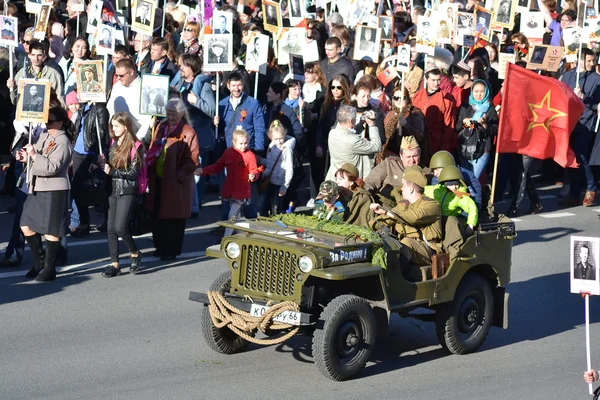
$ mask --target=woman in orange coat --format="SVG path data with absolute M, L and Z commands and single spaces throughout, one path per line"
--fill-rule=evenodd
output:
M 165 107 L 167 117 L 155 130 L 146 157 L 146 163 L 148 171 L 148 182 L 149 192 L 146 199 L 146 207 L 153 212 L 153 225 L 152 229 L 154 244 L 156 249 L 155 256 L 159 256 L 163 260 L 171 260 L 180 255 L 184 238 L 185 226 L 185 220 L 190 217 L 193 199 L 194 181 L 193 174 L 198 165 L 199 146 L 196 134 L 188 123 L 186 107 L 180 99 L 169 100 Z

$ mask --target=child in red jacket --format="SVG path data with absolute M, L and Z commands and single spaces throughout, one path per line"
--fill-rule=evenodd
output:
M 222 156 L 215 164 L 202 168 L 198 168 L 195 172 L 196 175 L 211 175 L 216 174 L 226 169 L 226 178 L 221 193 L 222 200 L 228 200 L 230 204 L 229 220 L 237 220 L 243 212 L 243 207 L 250 203 L 251 194 L 250 183 L 256 180 L 259 173 L 256 160 L 254 153 L 248 149 L 248 135 L 245 130 L 239 129 L 233 132 L 232 139 L 232 147 L 226 149 Z M 224 234 L 227 237 L 233 233 L 233 229 L 227 228 Z

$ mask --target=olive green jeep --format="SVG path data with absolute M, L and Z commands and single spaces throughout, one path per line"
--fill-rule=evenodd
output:
M 238 233 L 222 239 L 221 244 L 206 249 L 206 256 L 225 259 L 230 269 L 216 279 L 207 294 L 190 292 L 188 299 L 206 304 L 201 313 L 203 335 L 209 347 L 218 352 L 228 354 L 244 351 L 250 342 L 273 344 L 297 334 L 311 335 L 314 361 L 322 374 L 333 380 L 345 380 L 358 374 L 369 359 L 378 336 L 387 334 L 390 315 L 396 313 L 403 317 L 415 317 L 435 321 L 438 339 L 444 348 L 453 354 L 465 354 L 478 350 L 492 326 L 508 328 L 508 294 L 505 289 L 510 280 L 512 244 L 515 233 L 514 221 L 484 224 L 466 240 L 457 256 L 433 278 L 432 267 L 422 267 L 422 279 L 416 282 L 408 281 L 403 274 L 399 256 L 400 243 L 391 237 L 382 236 L 359 227 L 343 225 L 344 235 L 327 232 L 327 226 L 292 226 L 288 220 L 259 219 L 236 222 L 223 222 L 218 225 L 234 228 Z M 420 307 L 433 312 L 410 314 Z M 257 337 L 260 330 L 267 339 Z

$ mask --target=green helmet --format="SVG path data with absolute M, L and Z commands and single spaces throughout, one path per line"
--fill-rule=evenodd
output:
M 450 152 L 444 150 L 440 150 L 434 154 L 431 158 L 429 168 L 433 169 L 438 168 L 443 168 L 450 165 L 455 166 L 456 164 L 454 158 Z
M 462 174 L 458 168 L 454 165 L 448 165 L 443 168 L 439 176 L 439 177 L 438 181 L 441 183 L 451 181 L 463 181 L 463 177 Z

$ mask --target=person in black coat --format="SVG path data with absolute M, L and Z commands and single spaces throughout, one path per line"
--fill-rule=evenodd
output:
M 154 37 L 150 49 L 150 62 L 147 64 L 141 67 L 141 72 L 146 73 L 167 75 L 171 81 L 178 71 L 177 67 L 167 56 L 169 49 L 169 45 L 168 40 L 162 37 Z

